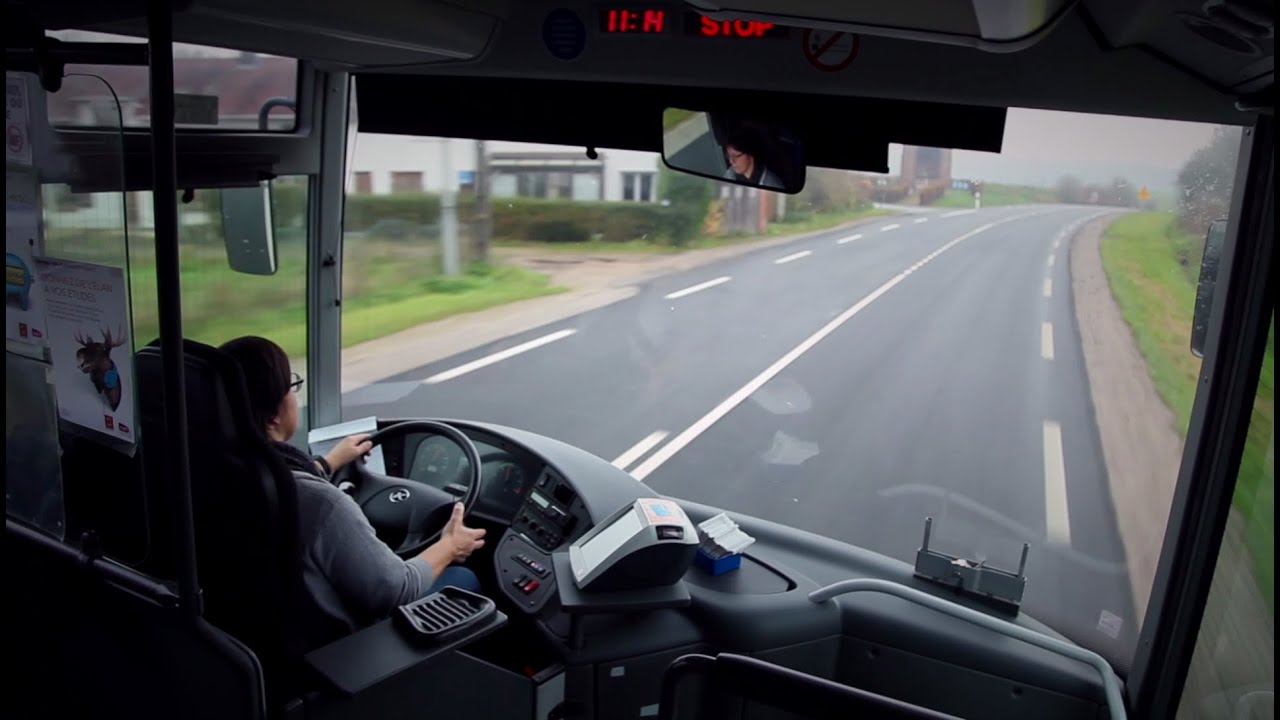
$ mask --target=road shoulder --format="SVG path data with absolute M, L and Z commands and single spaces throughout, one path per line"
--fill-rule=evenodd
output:
M 1070 262 L 1073 297 L 1088 380 L 1106 466 L 1110 492 L 1124 549 L 1139 623 L 1145 615 L 1179 471 L 1183 446 L 1174 415 L 1158 394 L 1134 338 L 1110 290 L 1099 250 L 1103 233 L 1115 215 L 1085 223 L 1071 241 Z

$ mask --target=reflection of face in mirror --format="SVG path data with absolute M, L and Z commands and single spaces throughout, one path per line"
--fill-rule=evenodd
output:
M 725 171 L 724 178 L 760 187 L 783 189 L 784 185 L 775 173 L 771 171 L 760 158 L 758 149 L 759 145 L 746 133 L 736 133 L 727 140 L 724 147 L 725 156 L 728 167 Z
M 757 118 L 722 112 L 705 112 L 668 108 L 663 117 L 663 160 L 668 167 L 686 173 L 747 186 L 795 194 L 804 188 L 805 172 L 803 145 L 791 130 Z

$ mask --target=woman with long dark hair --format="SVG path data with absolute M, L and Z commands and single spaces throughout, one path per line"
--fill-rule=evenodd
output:
M 414 558 L 403 561 L 375 535 L 375 531 L 354 500 L 330 483 L 330 475 L 371 450 L 367 435 L 349 436 L 323 457 L 313 457 L 288 443 L 300 424 L 297 393 L 304 381 L 291 370 L 287 355 L 276 343 L 261 337 L 247 336 L 230 341 L 219 348 L 237 361 L 243 372 L 255 425 L 266 437 L 297 477 L 299 521 L 303 551 L 302 561 L 305 586 L 321 612 L 350 631 L 387 617 L 396 607 L 414 601 L 448 584 L 478 592 L 480 582 L 469 569 L 455 565 L 483 546 L 485 530 L 468 528 L 463 521 L 463 504 L 457 503 L 440 539 Z

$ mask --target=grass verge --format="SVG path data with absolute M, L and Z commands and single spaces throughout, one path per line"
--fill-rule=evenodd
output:
M 1176 415 L 1178 432 L 1185 438 L 1199 377 L 1200 362 L 1188 349 L 1195 297 L 1199 239 L 1177 229 L 1172 213 L 1149 212 L 1124 215 L 1109 225 L 1101 244 L 1101 255 L 1111 290 L 1146 362 L 1149 373 L 1160 396 Z M 1274 347 L 1269 340 L 1233 501 L 1246 523 L 1246 540 L 1258 580 L 1270 606 L 1274 610 Z
M 519 267 L 473 263 L 457 276 L 441 275 L 434 247 L 429 244 L 361 241 L 352 245 L 344 264 L 343 333 L 344 347 L 457 314 L 471 312 L 519 300 L 561 292 L 565 289 L 551 286 L 547 275 Z M 305 260 L 302 245 L 280 244 L 280 270 L 273 276 L 244 275 L 229 270 L 222 248 L 184 247 L 182 261 L 184 335 L 214 345 L 242 335 L 263 335 L 280 344 L 291 357 L 302 358 L 306 352 Z M 159 334 L 154 262 L 146 252 L 131 253 L 130 272 L 136 343 L 146 344 Z
M 822 230 L 864 218 L 889 214 L 890 211 L 873 208 L 858 211 L 813 213 L 797 221 L 770 223 L 763 235 L 731 235 L 697 238 L 682 246 L 675 246 L 665 242 L 643 239 L 623 242 L 591 241 L 572 243 L 551 243 L 508 240 L 499 240 L 496 244 L 500 247 L 528 249 L 535 249 L 540 252 L 551 253 L 615 252 L 630 253 L 671 254 L 693 249 L 703 249 L 735 245 L 755 241 L 765 237 L 775 237 Z
M 989 207 L 1028 204 L 1057 203 L 1056 197 L 1051 189 L 1028 186 L 993 184 L 988 183 L 983 187 L 981 201 L 983 207 Z M 950 189 L 931 206 L 939 207 L 974 208 L 974 197 L 970 191 Z

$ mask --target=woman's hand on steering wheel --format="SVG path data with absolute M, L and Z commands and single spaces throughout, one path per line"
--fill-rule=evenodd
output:
M 382 429 L 356 446 L 376 448 L 390 439 L 402 438 L 412 433 L 440 435 L 458 445 L 465 460 L 469 480 L 460 504 L 456 495 L 428 484 L 376 473 L 360 462 L 348 462 L 342 473 L 334 473 L 333 481 L 340 486 L 350 483 L 349 494 L 360 507 L 378 534 L 401 558 L 430 553 L 429 559 L 439 572 L 460 557 L 464 558 L 483 545 L 483 531 L 466 527 L 462 520 L 481 496 L 483 483 L 482 460 L 472 441 L 458 428 L 443 422 L 427 420 L 408 420 Z
M 451 562 L 458 563 L 465 562 L 473 552 L 483 547 L 485 543 L 483 539 L 486 533 L 484 528 L 469 528 L 464 523 L 464 504 L 459 502 L 454 504 L 450 518 L 438 542 L 450 553 Z
M 438 541 L 428 546 L 421 556 L 433 569 L 435 577 L 439 577 L 451 564 L 465 562 L 474 551 L 483 547 L 485 530 L 466 527 L 464 523 L 464 507 L 462 502 L 454 504 L 451 515 Z
M 367 434 L 356 434 L 344 438 L 325 455 L 324 459 L 328 464 L 332 473 L 335 473 L 353 461 L 363 456 L 372 450 L 371 436 Z

